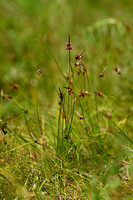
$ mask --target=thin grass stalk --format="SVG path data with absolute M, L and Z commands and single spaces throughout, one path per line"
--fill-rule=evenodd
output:
M 54 83 L 54 82 L 48 70 L 48 67 L 46 71 L 48 75 L 49 76 L 54 88 L 58 95 L 58 91 L 55 84 Z
M 55 141 L 54 129 L 50 118 L 48 113 L 47 110 L 46 111 L 50 125 L 52 131 L 54 142 L 54 146 L 56 144 Z
M 49 47 L 47 45 L 47 48 L 51 56 L 55 62 L 57 66 L 59 69 L 59 70 L 66 81 L 66 78 L 64 74 L 61 69 L 61 68 L 58 63 L 54 56 L 53 55 Z
M 84 112 L 82 105 L 78 96 L 77 97 L 77 98 L 79 102 L 80 107 L 82 112 L 83 119 L 85 127 L 86 130 L 86 125 Z M 86 131 L 87 133 L 87 130 Z
M 58 121 L 58 126 L 57 139 L 57 151 L 59 154 L 60 144 L 60 126 L 61 112 L 61 107 L 60 107 Z

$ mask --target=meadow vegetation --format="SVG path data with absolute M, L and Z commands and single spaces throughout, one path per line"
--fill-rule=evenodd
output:
M 54 199 L 67 200 L 92 200 L 129 200 L 133 199 L 133 85 L 133 31 L 132 12 L 133 2 L 130 0 L 118 0 L 114 1 L 110 0 L 84 0 L 80 1 L 60 0 L 5 0 L 0 2 L 0 53 L 0 88 L 1 92 L 0 113 L 0 200 L 19 200 L 23 199 L 48 200 Z

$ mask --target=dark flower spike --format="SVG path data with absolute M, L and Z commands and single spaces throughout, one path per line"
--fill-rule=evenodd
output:
M 70 35 L 67 43 L 67 47 L 66 50 L 72 50 L 70 39 Z
M 99 77 L 104 77 L 104 73 L 107 69 L 107 66 L 100 75 L 99 73 Z
M 60 88 L 59 87 L 59 91 L 60 101 L 59 99 L 58 103 L 60 106 L 63 100 L 63 93 L 62 93 Z
M 62 93 L 60 88 L 59 87 L 60 99 L 63 100 L 63 93 Z

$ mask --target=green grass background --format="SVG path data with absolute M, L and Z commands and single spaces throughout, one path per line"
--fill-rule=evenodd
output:
M 1 117 L 1 125 L 7 121 L 7 131 L 8 133 L 0 143 L 0 199 L 92 199 L 96 200 L 103 199 L 132 199 L 133 173 L 132 151 L 133 113 L 133 61 L 132 57 L 133 51 L 133 11 L 133 0 L 75 0 L 11 0 L 0 0 L 0 89 L 7 95 L 11 94 L 13 99 L 1 99 L 0 113 Z M 89 82 L 84 83 L 84 77 L 75 76 L 75 90 L 78 94 L 81 90 L 86 89 L 94 95 L 87 100 L 81 100 L 82 107 L 86 118 L 86 124 L 89 128 L 88 135 L 86 133 L 83 122 L 74 115 L 74 119 L 70 136 L 71 143 L 64 140 L 64 125 L 60 123 L 60 116 L 58 103 L 59 95 L 57 92 L 59 86 L 65 94 L 64 87 L 66 83 L 59 69 L 60 68 L 65 75 L 69 73 L 68 53 L 66 50 L 66 43 L 70 34 L 72 45 L 71 57 L 71 61 L 73 68 L 75 60 L 74 56 L 86 48 L 84 62 L 88 70 Z M 102 91 L 106 98 L 95 98 L 94 92 Z M 34 142 L 31 132 L 37 140 L 44 139 L 42 147 Z M 107 68 L 104 78 L 100 80 L 98 76 L 106 66 Z M 122 73 L 119 77 L 113 70 L 117 65 Z M 12 90 L 9 84 L 19 84 L 19 90 Z M 104 115 L 108 112 L 112 112 L 112 119 L 108 120 Z M 100 129 L 108 129 L 113 128 L 113 133 L 106 133 Z M 39 77 L 36 69 L 43 69 L 43 72 Z M 81 113 L 82 108 L 78 104 L 76 108 Z M 69 134 L 69 130 L 65 129 L 65 134 Z M 3 133 L 1 130 L 0 136 L 3 138 Z M 102 113 L 97 114 L 97 110 Z M 71 155 L 68 155 L 69 150 Z

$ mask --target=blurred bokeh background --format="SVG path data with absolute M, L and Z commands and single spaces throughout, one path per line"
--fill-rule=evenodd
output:
M 71 38 L 73 50 L 73 55 L 79 53 L 86 48 L 86 53 L 88 56 L 88 62 L 95 63 L 99 59 L 103 61 L 97 62 L 97 67 L 103 65 L 103 63 L 108 65 L 108 59 L 112 65 L 121 63 L 121 51 L 124 51 L 125 47 L 123 28 L 120 23 L 127 26 L 129 30 L 133 23 L 132 16 L 133 1 L 129 0 L 81 0 L 72 1 L 70 0 L 11 0 L 13 1 L 5 0 L 0 2 L 0 83 L 0 88 L 8 93 L 9 84 L 19 84 L 22 92 L 30 96 L 31 91 L 36 81 L 34 79 L 37 75 L 37 69 L 43 69 L 44 71 L 43 75 L 40 79 L 39 85 L 42 99 L 44 94 L 48 100 L 53 101 L 54 90 L 51 96 L 51 93 L 53 86 L 47 72 L 48 69 L 51 77 L 55 80 L 55 84 L 59 86 L 62 81 L 62 78 L 58 68 L 54 60 L 50 54 L 52 54 L 57 61 L 63 71 L 67 73 L 68 67 L 68 57 L 65 49 L 67 40 L 69 34 Z M 88 30 L 93 29 L 103 26 L 109 18 L 112 18 L 118 20 L 118 25 L 117 29 L 118 33 L 111 36 L 111 40 L 115 43 L 112 50 L 106 44 L 109 36 L 109 30 L 107 35 L 108 21 L 104 30 L 102 30 L 102 36 L 95 35 L 95 39 L 89 36 Z M 110 58 L 105 59 L 103 54 L 108 51 L 113 52 L 109 57 Z M 117 48 L 118 52 L 114 54 L 114 47 Z M 101 25 L 94 24 L 101 20 Z M 106 47 L 108 48 L 102 49 L 102 46 Z M 91 55 L 93 55 L 93 60 L 91 56 Z

